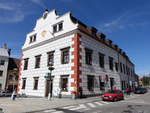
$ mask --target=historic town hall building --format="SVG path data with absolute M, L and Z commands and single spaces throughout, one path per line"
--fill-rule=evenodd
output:
M 57 15 L 56 10 L 48 11 L 46 10 L 41 18 L 38 19 L 34 28 L 33 31 L 27 34 L 25 42 L 22 48 L 22 58 L 20 66 L 19 81 L 18 92 L 23 93 L 34 96 L 40 96 L 44 97 L 48 95 L 50 88 L 53 96 L 57 96 L 61 93 L 62 97 L 71 97 L 73 93 L 78 97 L 81 93 L 84 95 L 92 95 L 99 94 L 103 91 L 113 88 L 124 89 L 127 87 L 134 87 L 136 83 L 136 79 L 134 71 L 134 65 L 129 59 L 125 52 L 122 51 L 117 45 L 113 44 L 112 40 L 107 39 L 103 33 L 99 33 L 96 28 L 87 26 L 83 23 L 74 17 L 68 12 L 62 15 Z M 50 81 L 49 77 L 45 77 L 50 71 L 48 68 L 50 64 L 55 68 L 51 73 L 52 80 L 51 89 L 50 86 Z

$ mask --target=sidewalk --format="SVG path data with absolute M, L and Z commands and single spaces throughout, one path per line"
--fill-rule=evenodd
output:
M 74 100 L 69 98 L 63 98 L 59 99 L 57 98 L 53 98 L 51 101 L 46 99 L 47 98 L 17 98 L 15 99 L 17 100 L 13 101 L 9 98 L 0 98 L 0 108 L 2 108 L 4 113 L 30 113 L 32 111 L 36 111 L 41 110 L 54 108 L 59 107 L 70 105 L 83 103 L 97 101 L 101 100 L 100 96 L 96 96 L 98 97 L 91 97 L 82 99 L 78 99 Z

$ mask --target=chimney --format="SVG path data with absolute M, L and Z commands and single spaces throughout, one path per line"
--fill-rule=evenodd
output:
M 93 27 L 89 27 L 90 32 L 94 35 L 96 35 L 97 31 L 97 29 L 96 28 L 92 26 Z
M 112 40 L 108 39 L 109 45 L 112 46 Z

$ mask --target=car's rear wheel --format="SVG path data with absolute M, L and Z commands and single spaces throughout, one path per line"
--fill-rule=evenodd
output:
M 115 98 L 113 98 L 113 102 L 116 102 L 118 100 L 115 96 Z

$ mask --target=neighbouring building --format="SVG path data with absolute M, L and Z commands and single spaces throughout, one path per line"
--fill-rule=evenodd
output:
M 72 16 L 70 12 L 68 12 L 62 15 L 58 15 L 55 10 L 50 11 L 46 10 L 43 15 L 43 16 L 36 20 L 36 24 L 32 32 L 28 33 L 24 44 L 22 47 L 22 57 L 20 67 L 19 77 L 18 92 L 21 93 L 25 93 L 28 95 L 46 97 L 50 91 L 53 96 L 58 96 L 61 89 L 61 95 L 64 97 L 70 97 L 74 94 L 78 97 L 81 93 L 84 95 L 96 95 L 101 93 L 106 90 L 116 88 L 123 90 L 128 87 L 135 87 L 135 81 L 136 83 L 134 68 L 134 64 L 130 60 L 126 54 L 126 53 L 110 40 L 102 33 L 98 32 L 96 28 L 87 26 L 79 20 Z M 52 77 L 52 84 L 50 89 L 50 79 L 47 77 L 45 77 L 49 72 L 48 68 L 51 63 L 54 68 L 51 75 Z
M 9 58 L 8 68 L 7 72 L 7 76 L 6 89 L 10 91 L 15 91 L 13 90 L 17 89 L 18 81 L 18 76 L 19 68 L 19 64 L 20 60 L 16 58 Z
M 7 73 L 9 58 L 9 50 L 6 45 L 6 44 L 2 47 L 0 47 L 0 90 L 5 90 L 6 83 Z

